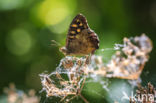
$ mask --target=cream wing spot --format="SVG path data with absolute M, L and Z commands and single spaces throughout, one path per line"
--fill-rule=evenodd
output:
M 69 32 L 72 34 L 76 34 L 76 32 L 74 31 Z

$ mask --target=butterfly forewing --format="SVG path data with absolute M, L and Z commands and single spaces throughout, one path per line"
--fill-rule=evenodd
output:
M 98 37 L 95 32 L 90 29 L 89 27 L 86 19 L 83 15 L 79 14 L 73 19 L 73 20 L 70 25 L 67 36 L 66 42 L 66 46 L 60 49 L 65 55 L 86 55 L 92 53 L 94 53 L 95 50 L 98 49 L 99 43 Z
M 78 34 L 82 32 L 82 30 L 87 29 L 89 28 L 87 22 L 86 18 L 82 15 L 80 14 L 78 14 L 73 20 L 71 24 L 70 25 L 68 32 L 68 36 L 70 37 L 71 35 L 72 37 L 77 35 Z

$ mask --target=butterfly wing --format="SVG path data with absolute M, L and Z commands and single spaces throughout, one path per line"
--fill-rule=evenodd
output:
M 76 55 L 78 54 L 82 55 L 81 54 L 85 55 L 90 53 L 94 51 L 93 50 L 97 49 L 94 45 L 92 38 L 93 40 L 96 36 L 96 39 L 98 39 L 97 35 L 90 29 L 87 23 L 87 21 L 85 17 L 81 14 L 78 14 L 73 20 L 70 25 L 67 36 L 66 43 L 66 54 L 69 55 L 67 54 L 72 54 Z
M 81 30 L 87 29 L 90 27 L 88 26 L 86 18 L 81 14 L 78 14 L 73 20 L 71 23 L 69 28 L 67 37 L 71 38 L 77 35 L 83 31 Z

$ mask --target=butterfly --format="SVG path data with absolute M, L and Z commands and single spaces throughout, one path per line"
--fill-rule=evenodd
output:
M 82 56 L 90 54 L 92 54 L 96 51 L 95 50 L 99 48 L 99 39 L 97 35 L 94 31 L 89 28 L 86 18 L 81 14 L 78 14 L 73 20 L 70 25 L 67 36 L 66 41 L 66 46 L 61 48 L 60 49 L 61 52 L 65 55 L 71 55 Z

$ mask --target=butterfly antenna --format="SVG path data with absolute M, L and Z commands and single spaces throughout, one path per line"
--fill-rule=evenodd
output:
M 60 47 L 62 45 L 54 40 L 51 40 L 51 46 L 55 46 Z

